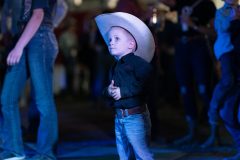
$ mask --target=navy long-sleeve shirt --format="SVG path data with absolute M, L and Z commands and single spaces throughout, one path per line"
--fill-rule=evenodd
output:
M 121 109 L 131 108 L 146 103 L 146 99 L 149 91 L 151 88 L 151 81 L 153 73 L 153 69 L 150 63 L 147 62 L 141 58 L 137 56 L 132 53 L 129 53 L 116 62 L 110 70 L 109 75 L 109 85 L 112 79 L 113 81 L 114 79 L 114 85 L 120 88 L 121 98 L 122 99 L 116 100 L 115 100 L 111 97 L 110 96 L 107 91 L 107 87 L 105 88 L 104 93 L 105 96 L 108 96 L 111 101 L 113 106 L 116 108 L 123 108 Z

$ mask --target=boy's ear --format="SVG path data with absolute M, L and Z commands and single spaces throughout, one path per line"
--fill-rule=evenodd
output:
M 129 49 L 133 49 L 131 50 L 135 51 L 136 45 L 134 40 L 130 40 L 129 45 Z

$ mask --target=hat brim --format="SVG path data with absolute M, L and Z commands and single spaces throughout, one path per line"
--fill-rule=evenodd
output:
M 106 44 L 108 45 L 108 41 L 107 34 L 111 27 L 115 26 L 119 26 L 129 31 L 135 39 L 137 44 L 137 48 L 135 52 L 133 53 L 138 56 L 139 56 L 149 62 L 152 60 L 154 54 L 155 48 L 155 44 L 153 36 L 151 32 L 145 23 L 138 18 L 130 14 L 122 12 L 113 12 L 115 13 L 102 14 L 96 17 L 95 20 L 101 34 Z

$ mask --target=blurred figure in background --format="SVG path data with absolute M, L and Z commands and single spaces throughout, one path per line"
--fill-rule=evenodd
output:
M 206 40 L 206 36 L 214 36 L 213 22 L 215 14 L 216 8 L 214 4 L 211 0 L 159 0 L 169 6 L 170 6 L 172 10 L 176 10 L 179 16 L 178 21 L 179 23 L 178 40 L 175 47 L 175 54 L 176 72 L 177 80 L 179 85 L 180 93 L 182 97 L 185 110 L 185 116 L 188 128 L 188 133 L 184 137 L 177 140 L 173 143 L 179 145 L 194 144 L 198 141 L 197 134 L 199 115 L 202 117 L 199 117 L 207 122 L 207 113 L 209 106 L 210 97 L 211 93 L 211 86 L 212 63 L 211 54 L 208 43 Z M 197 90 L 198 94 L 201 98 L 203 103 L 202 114 L 198 114 L 196 99 L 196 94 L 195 87 Z M 212 125 L 211 131 L 215 133 L 216 128 Z M 196 84 L 196 87 L 193 85 Z
M 216 86 L 213 95 L 210 105 L 209 113 L 209 123 L 213 125 L 219 125 L 219 109 L 220 111 L 220 115 L 223 121 L 226 128 L 234 140 L 236 144 L 237 154 L 232 157 L 223 158 L 226 160 L 236 160 L 240 159 L 240 132 L 239 128 L 240 122 L 240 117 L 239 102 L 240 98 L 239 85 L 240 74 L 239 69 L 240 61 L 240 49 L 239 45 L 240 35 L 240 12 L 238 2 L 238 0 L 225 0 L 224 6 L 219 9 L 216 14 L 215 23 L 215 28 L 217 32 L 218 36 L 214 46 L 216 58 L 219 60 L 221 67 L 221 78 L 219 82 Z M 213 135 L 210 135 L 207 141 L 211 141 Z
M 66 16 L 68 11 L 68 7 L 66 2 L 64 1 L 66 0 L 57 0 L 57 4 L 56 4 L 54 13 L 53 14 L 53 24 L 54 28 L 57 28 L 59 26 Z
M 94 102 L 94 106 L 96 106 L 100 107 L 104 106 L 104 102 L 101 97 L 103 88 L 104 88 L 108 74 L 108 72 L 109 68 L 113 61 L 113 59 L 108 53 L 108 51 L 103 39 L 100 34 L 99 30 L 97 29 L 96 24 L 92 19 L 92 17 L 87 17 L 84 22 L 84 25 L 83 32 L 80 37 L 79 44 L 79 46 L 81 46 L 80 56 L 79 57 L 79 61 L 85 65 L 89 69 L 90 75 L 88 80 L 90 81 L 90 97 L 93 102 Z
M 119 0 L 115 9 L 116 12 L 124 12 L 129 13 L 136 16 L 137 17 L 141 18 L 143 14 L 141 6 L 139 4 L 138 0 Z
M 20 17 L 22 0 L 4 0 L 1 19 L 1 33 L 3 36 L 3 42 L 6 49 L 7 50 L 4 55 L 1 55 L 3 60 L 1 68 L 5 69 L 6 68 L 6 64 L 5 60 L 10 49 L 13 47 L 14 43 L 16 40 L 19 32 L 18 21 Z M 1 74 L 1 75 L 5 75 L 4 74 L 2 71 Z M 4 76 L 0 76 L 2 77 Z
M 75 74 L 77 67 L 78 63 L 79 49 L 78 41 L 78 37 L 76 33 L 76 20 L 72 18 L 67 22 L 65 30 L 62 33 L 59 38 L 59 43 L 60 51 L 62 52 L 63 56 L 63 61 L 66 71 L 66 95 L 72 96 L 76 94 L 76 90 L 74 88 L 74 81 L 76 74 Z
M 3 36 L 3 45 L 6 47 L 1 55 L 0 77 L 0 96 L 1 94 L 3 81 L 5 73 L 7 67 L 6 62 L 6 58 L 9 52 L 13 47 L 17 39 L 19 31 L 19 28 L 17 24 L 20 17 L 22 0 L 4 0 L 1 19 L 1 33 Z M 3 125 L 2 112 L 0 112 L 0 147 L 2 147 L 2 141 Z
M 220 63 L 221 67 L 221 78 L 214 90 L 210 105 L 210 108 L 208 113 L 209 119 L 209 123 L 213 126 L 218 126 L 219 122 L 218 110 L 222 105 L 225 101 L 225 98 L 238 86 L 240 75 L 240 44 L 239 39 L 240 41 L 240 19 L 239 0 L 225 0 L 224 6 L 217 10 L 215 21 L 215 29 L 217 33 L 217 38 L 214 45 L 215 56 Z M 211 134 L 208 139 L 207 142 L 208 145 L 213 143 L 214 135 Z

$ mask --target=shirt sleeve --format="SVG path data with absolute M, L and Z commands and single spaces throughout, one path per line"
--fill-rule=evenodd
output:
M 222 12 L 224 11 L 219 10 L 216 12 L 215 23 L 214 21 L 215 29 L 218 33 L 221 32 L 227 32 L 228 29 L 230 25 L 230 21 L 228 17 L 223 15 Z
M 144 94 L 147 94 L 144 92 L 148 92 L 148 87 L 150 84 L 149 80 L 151 79 L 152 71 L 152 66 L 148 63 L 144 61 L 145 62 L 141 61 L 139 62 L 134 64 L 135 66 L 135 70 L 134 74 L 136 81 L 134 84 L 130 84 L 129 86 L 124 86 L 120 87 L 121 97 L 124 98 L 136 96 Z
M 44 8 L 48 8 L 49 6 L 48 0 L 33 0 L 32 9 L 34 10 L 35 9 Z

